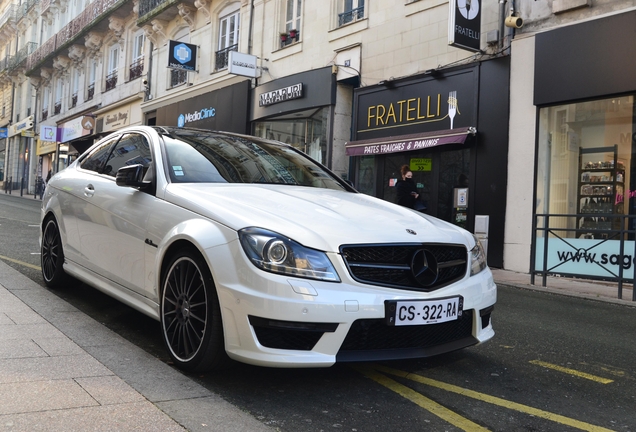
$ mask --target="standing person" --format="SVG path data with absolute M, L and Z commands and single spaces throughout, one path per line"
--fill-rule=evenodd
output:
M 410 170 L 408 165 L 403 165 L 401 168 L 402 179 L 396 182 L 397 200 L 397 204 L 403 206 L 410 208 L 415 208 L 416 201 L 419 196 L 416 186 L 412 178 L 412 171 Z

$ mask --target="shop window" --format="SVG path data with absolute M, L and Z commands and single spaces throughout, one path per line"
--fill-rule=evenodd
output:
M 254 127 L 254 134 L 260 137 L 280 141 L 291 145 L 307 154 L 319 163 L 326 162 L 327 144 L 326 134 L 328 107 L 316 110 L 312 110 L 301 112 L 288 116 L 283 116 L 276 118 L 272 118 L 262 122 L 255 122 Z
M 537 155 L 536 194 L 536 208 L 538 229 L 535 236 L 536 256 L 536 269 L 542 269 L 544 257 L 549 268 L 558 273 L 610 277 L 618 274 L 618 267 L 609 262 L 603 266 L 595 264 L 604 252 L 609 257 L 618 252 L 620 240 L 634 240 L 634 231 L 622 232 L 636 228 L 634 202 L 636 195 L 636 167 L 631 158 L 636 151 L 633 95 L 606 99 L 568 104 L 540 109 Z M 624 244 L 625 250 L 634 250 L 634 244 Z M 549 252 L 543 256 L 545 246 Z

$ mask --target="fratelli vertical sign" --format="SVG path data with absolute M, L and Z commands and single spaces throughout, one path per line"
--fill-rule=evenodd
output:
M 467 50 L 476 52 L 480 51 L 481 26 L 481 2 L 484 0 L 449 0 L 449 44 Z

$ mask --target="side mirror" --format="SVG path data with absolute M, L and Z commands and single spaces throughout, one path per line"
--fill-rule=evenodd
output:
M 137 188 L 147 186 L 151 183 L 143 180 L 145 173 L 143 165 L 139 164 L 134 165 L 126 166 L 119 169 L 116 174 L 116 183 L 118 186 L 133 187 Z

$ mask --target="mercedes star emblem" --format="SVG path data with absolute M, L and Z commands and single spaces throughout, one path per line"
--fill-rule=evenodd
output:
M 411 270 L 412 274 L 418 283 L 423 286 L 431 286 L 437 281 L 438 275 L 438 264 L 434 255 L 429 251 L 425 249 L 419 249 L 414 254 L 411 261 Z

